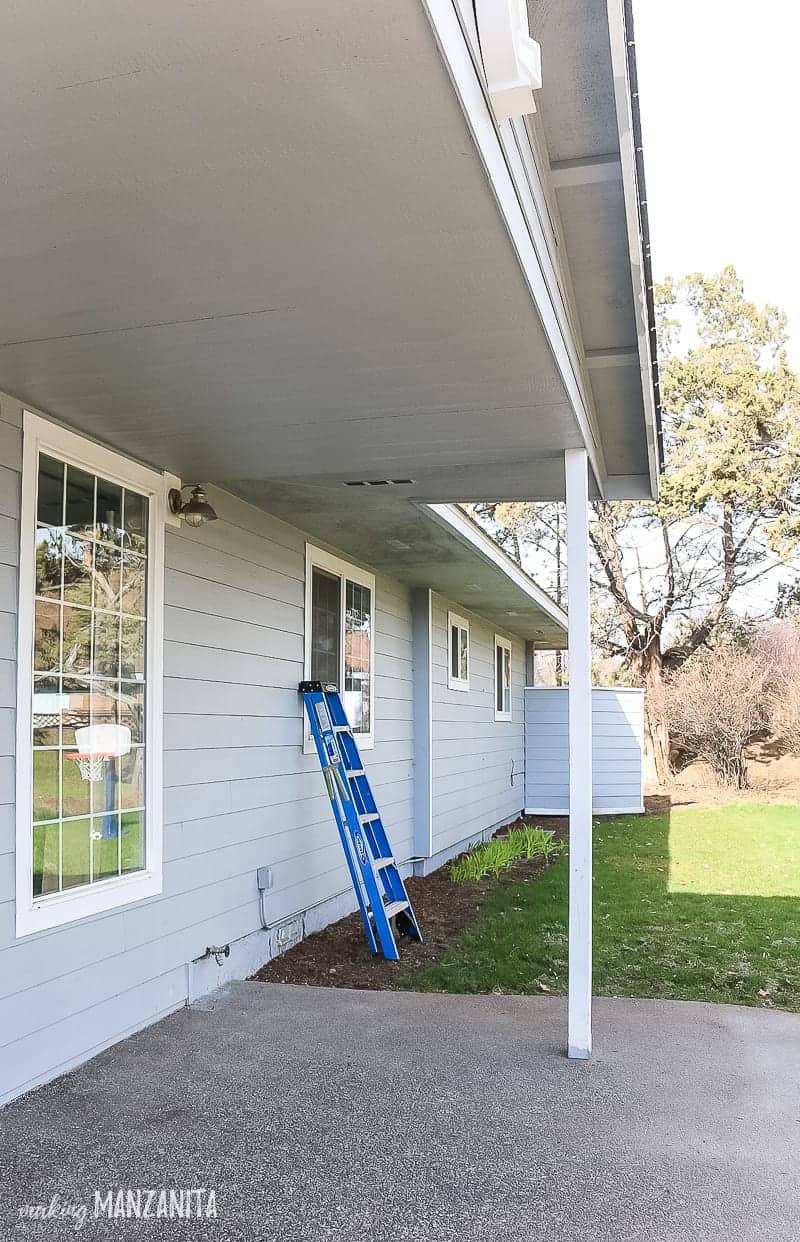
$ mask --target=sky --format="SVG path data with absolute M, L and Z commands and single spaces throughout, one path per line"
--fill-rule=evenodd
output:
M 774 302 L 789 314 L 789 360 L 800 369 L 800 57 L 800 2 L 785 0 L 633 0 L 647 190 L 655 279 L 700 270 L 707 275 L 732 262 L 745 282 L 745 294 L 757 302 Z

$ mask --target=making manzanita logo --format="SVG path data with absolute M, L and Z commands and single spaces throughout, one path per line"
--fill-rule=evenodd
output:
M 26 1204 L 19 1208 L 19 1220 L 40 1223 L 57 1221 L 70 1222 L 76 1233 L 82 1229 L 89 1218 L 114 1220 L 143 1219 L 175 1220 L 180 1219 L 209 1219 L 217 1217 L 216 1191 L 212 1188 L 200 1187 L 162 1188 L 135 1188 L 114 1187 L 106 1189 L 95 1189 L 91 1204 L 70 1201 L 55 1193 L 48 1203 Z

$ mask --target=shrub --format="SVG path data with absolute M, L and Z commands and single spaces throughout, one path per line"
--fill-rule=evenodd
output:
M 756 642 L 756 650 L 769 662 L 770 670 L 773 733 L 785 752 L 800 755 L 800 626 L 793 620 L 785 619 L 765 625 L 760 629 Z
M 773 714 L 771 662 L 758 648 L 730 642 L 713 649 L 704 651 L 692 657 L 670 680 L 667 687 L 667 706 L 671 735 L 689 756 L 707 762 L 713 770 L 720 784 L 743 788 L 748 784 L 744 749 L 770 726 Z

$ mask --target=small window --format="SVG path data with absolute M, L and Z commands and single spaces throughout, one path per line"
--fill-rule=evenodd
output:
M 508 720 L 512 719 L 511 698 L 511 645 L 509 641 L 495 634 L 495 720 Z
M 450 689 L 469 690 L 469 667 L 470 661 L 469 638 L 469 622 L 451 611 L 448 615 L 449 653 L 448 685 Z
M 373 643 L 374 609 L 374 576 L 307 544 L 306 647 L 306 677 L 338 687 L 350 723 L 362 746 L 371 747 L 373 740 L 374 696 Z

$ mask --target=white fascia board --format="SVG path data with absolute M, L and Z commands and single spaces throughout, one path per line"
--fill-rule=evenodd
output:
M 623 0 L 607 0 L 608 19 L 626 220 L 643 397 L 652 496 L 658 497 L 658 472 L 657 427 L 642 245 L 640 223 L 631 94 L 628 70 L 628 53 Z
M 533 158 L 525 160 L 520 150 L 521 135 L 526 134 L 521 121 L 497 122 L 490 102 L 482 66 L 474 50 L 455 0 L 422 0 L 438 45 L 475 143 L 562 380 L 601 496 L 604 492 L 607 472 L 589 388 L 585 381 L 578 348 L 548 244 L 546 232 L 531 189 L 531 177 L 539 176 Z
M 444 526 L 480 557 L 497 568 L 545 614 L 566 631 L 568 624 L 567 615 L 513 560 L 458 507 L 447 504 L 426 504 L 424 508 L 440 525 Z

